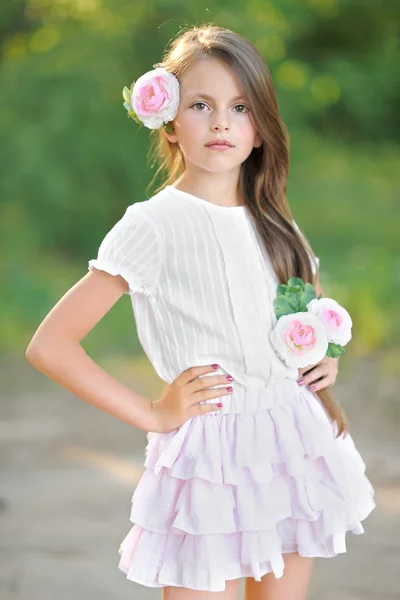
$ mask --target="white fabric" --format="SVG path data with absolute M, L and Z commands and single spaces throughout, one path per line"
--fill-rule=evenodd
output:
M 170 385 L 188 367 L 219 363 L 220 369 L 203 376 L 230 373 L 234 378 L 232 393 L 221 397 L 222 409 L 190 419 L 170 433 L 147 432 L 145 471 L 134 491 L 130 516 L 133 526 L 121 543 L 119 567 L 129 580 L 151 587 L 173 586 L 213 592 L 224 591 L 227 580 L 249 576 L 260 582 L 262 575 L 272 571 L 277 578 L 284 574 L 284 553 L 297 552 L 303 556 L 331 557 L 346 551 L 345 532 L 364 533 L 362 522 L 375 507 L 373 487 L 365 475 L 365 465 L 350 436 L 336 438 L 336 425 L 331 423 L 317 394 L 297 384 L 298 369 L 288 368 L 273 351 L 268 336 L 276 321 L 273 305 L 278 283 L 247 206 L 223 207 L 168 186 L 148 200 L 131 206 L 102 242 L 97 259 L 89 262 L 89 267 L 121 275 L 127 280 L 140 342 L 159 377 Z
M 235 379 L 235 391 L 265 389 L 267 383 L 288 378 L 297 378 L 298 370 L 287 367 L 272 349 L 269 340 L 269 333 L 276 320 L 273 307 L 278 282 L 247 206 L 227 207 L 216 205 L 197 196 L 167 186 L 151 198 L 128 207 L 124 215 L 107 234 L 100 246 L 97 259 L 89 261 L 89 269 L 95 268 L 123 276 L 128 284 L 140 342 L 159 377 L 169 384 L 183 371 L 192 366 L 218 363 L 221 368 L 214 373 L 230 373 Z

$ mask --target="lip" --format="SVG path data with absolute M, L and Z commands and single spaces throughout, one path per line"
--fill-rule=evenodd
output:
M 232 149 L 232 147 L 228 145 L 224 144 L 213 144 L 211 145 L 205 146 L 214 151 L 223 152 Z
M 214 147 L 225 148 L 229 148 L 233 147 L 233 143 L 232 145 L 228 140 L 222 139 L 217 139 L 219 140 L 214 140 L 204 145 L 207 147 Z

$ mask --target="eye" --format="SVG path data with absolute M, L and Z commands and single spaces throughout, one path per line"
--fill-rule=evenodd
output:
M 194 103 L 191 107 L 192 108 L 196 106 L 201 105 L 206 106 L 204 102 L 198 102 Z M 204 112 L 200 110 L 199 112 Z
M 235 110 L 237 107 L 241 107 L 245 110 L 241 110 L 235 112 L 244 113 L 249 112 L 249 108 L 245 105 L 244 104 L 240 104 L 235 106 Z M 200 101 L 193 104 L 191 107 L 192 108 L 199 106 L 207 106 L 205 103 Z M 205 111 L 196 109 L 198 112 L 203 112 Z
M 237 106 L 245 108 L 247 110 L 243 111 L 237 111 L 241 113 L 248 112 L 249 112 L 249 110 L 247 106 L 243 104 L 239 104 L 238 106 L 237 104 L 235 108 L 239 107 Z

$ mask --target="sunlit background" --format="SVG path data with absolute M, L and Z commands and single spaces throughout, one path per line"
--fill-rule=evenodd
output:
M 155 598 L 160 594 L 128 583 L 116 571 L 115 547 L 128 529 L 129 492 L 141 471 L 144 436 L 68 394 L 25 363 L 24 351 L 38 325 L 58 299 L 86 273 L 88 260 L 95 257 L 102 238 L 131 203 L 151 196 L 148 185 L 155 172 L 149 167 L 148 130 L 126 117 L 121 90 L 159 61 L 166 43 L 184 27 L 212 21 L 248 37 L 262 53 L 271 70 L 282 116 L 290 132 L 291 156 L 288 197 L 292 212 L 320 260 L 320 279 L 325 292 L 349 310 L 353 320 L 353 337 L 344 354 L 335 391 L 349 414 L 354 434 L 382 504 L 370 519 L 369 534 L 349 543 L 353 558 L 341 557 L 324 563 L 314 581 L 310 598 L 338 599 L 337 580 L 341 578 L 340 598 L 367 598 L 366 589 L 392 597 L 389 547 L 398 541 L 400 494 L 400 469 L 397 465 L 397 428 L 400 421 L 400 324 L 398 312 L 400 290 L 399 219 L 400 162 L 400 7 L 397 0 L 379 2 L 348 0 L 210 0 L 205 3 L 169 0 L 4 0 L 0 6 L 0 249 L 0 305 L 1 403 L 4 419 L 0 429 L 0 449 L 4 449 L 0 518 L 8 520 L 0 544 L 4 544 L 7 568 L 3 576 L 4 599 L 52 598 L 61 585 L 66 598 Z M 161 386 L 139 344 L 129 298 L 125 295 L 84 341 L 85 350 L 140 393 L 154 398 Z M 380 578 L 362 588 L 354 567 L 367 569 L 380 548 L 386 549 L 387 578 L 381 553 Z M 86 533 L 69 539 L 64 520 L 72 511 L 70 497 L 64 508 L 53 488 L 56 480 L 59 494 L 74 493 L 72 529 L 84 526 Z M 45 514 L 54 524 L 53 536 L 38 527 Z M 118 507 L 111 522 L 110 505 L 99 500 L 105 491 Z M 91 557 L 79 562 L 79 551 L 90 546 Z M 132 434 L 136 441 L 136 463 L 132 461 Z M 32 497 L 34 519 L 25 504 Z M 71 569 L 81 575 L 70 580 Z M 37 547 L 46 549 L 39 560 Z

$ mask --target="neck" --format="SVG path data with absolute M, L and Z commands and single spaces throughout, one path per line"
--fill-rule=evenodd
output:
M 189 177 L 185 174 L 176 180 L 173 186 L 180 190 L 200 197 L 214 204 L 224 206 L 242 206 L 246 203 L 242 193 L 238 188 L 238 180 L 221 180 L 213 179 Z

